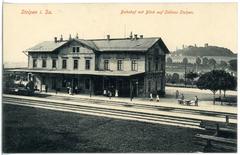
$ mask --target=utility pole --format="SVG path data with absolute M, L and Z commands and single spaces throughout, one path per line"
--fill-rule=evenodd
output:
M 185 71 L 184 78 L 185 80 L 184 79 L 185 83 L 185 88 L 186 86 L 186 61 L 185 64 Z
M 92 95 L 92 78 L 90 78 L 90 99 Z
M 130 78 L 130 101 L 132 101 L 133 96 L 132 91 L 133 87 L 132 89 L 132 80 Z

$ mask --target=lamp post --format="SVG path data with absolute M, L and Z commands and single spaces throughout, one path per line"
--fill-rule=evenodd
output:
M 90 99 L 92 95 L 92 78 L 90 78 Z
M 136 81 L 136 96 L 138 96 L 138 81 Z
M 133 97 L 132 90 L 133 90 L 132 87 L 132 80 L 130 80 L 130 100 L 131 102 Z

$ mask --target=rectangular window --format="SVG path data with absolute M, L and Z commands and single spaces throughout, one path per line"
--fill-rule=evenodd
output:
M 162 57 L 161 60 L 161 65 L 160 63 L 161 68 L 160 68 L 162 72 L 164 69 L 165 61 L 165 57 Z
M 76 50 L 75 47 L 72 47 L 73 54 L 74 53 L 75 53 Z
M 137 71 L 137 60 L 132 60 L 131 63 L 131 70 L 133 71 Z
M 33 59 L 33 68 L 36 68 L 37 66 L 37 59 Z
M 42 62 L 42 67 L 45 68 L 46 68 L 46 64 L 47 66 L 46 62 L 47 64 L 46 59 L 43 59 Z
M 121 71 L 122 69 L 123 71 L 122 66 L 122 60 L 117 60 L 117 70 Z
M 151 59 L 148 59 L 148 70 L 150 73 L 151 69 Z
M 109 70 L 109 60 L 104 60 L 104 70 Z
M 67 67 L 67 60 L 65 59 L 63 60 L 62 61 L 62 69 L 66 69 Z
M 155 71 L 158 71 L 159 66 L 158 68 L 159 62 L 158 63 L 159 59 L 157 58 L 156 57 L 155 64 Z
M 74 60 L 74 64 L 73 69 L 78 69 L 78 60 Z
M 90 87 L 90 79 L 85 79 L 85 89 L 88 89 L 89 91 Z
M 85 69 L 88 70 L 90 69 L 90 60 L 85 60 Z
M 53 59 L 52 62 L 52 68 L 56 68 L 56 59 Z
M 76 52 L 77 52 L 81 51 L 79 49 L 81 48 L 77 47 L 76 48 Z

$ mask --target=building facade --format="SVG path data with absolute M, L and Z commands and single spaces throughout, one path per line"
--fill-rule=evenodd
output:
M 18 71 L 27 72 L 29 75 L 29 79 L 35 83 L 35 87 L 41 91 L 46 89 L 56 91 L 63 91 L 67 92 L 70 88 L 76 93 L 102 95 L 111 92 L 112 96 L 128 96 L 132 97 L 139 96 L 149 96 L 150 93 L 154 94 L 165 95 L 165 58 L 169 51 L 161 38 L 143 38 L 143 36 L 138 37 L 136 34 L 135 37 L 111 39 L 108 34 L 107 39 L 97 39 L 89 40 L 79 39 L 77 35 L 74 39 L 70 37 L 68 40 L 58 39 L 56 37 L 51 41 L 45 41 L 30 48 L 25 51 L 28 56 L 28 69 L 18 69 Z

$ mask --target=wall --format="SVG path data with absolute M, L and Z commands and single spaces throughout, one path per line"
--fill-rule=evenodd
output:
M 60 70 L 62 70 L 62 60 L 65 59 L 67 60 L 67 68 L 63 70 L 74 70 L 73 67 L 74 58 L 78 60 L 78 69 L 76 70 L 85 70 L 85 60 L 88 59 L 90 60 L 90 70 L 95 70 L 95 53 L 90 49 L 79 43 L 75 41 L 72 42 L 66 46 L 63 47 L 57 51 L 53 52 L 43 53 L 28 53 L 30 54 L 29 61 L 29 68 L 33 68 L 33 58 L 37 58 L 37 67 L 35 68 L 42 68 L 42 59 L 45 58 L 46 58 L 47 62 L 47 66 L 43 69 L 53 69 L 55 68 L 52 68 L 52 60 L 55 59 L 57 60 L 56 68 L 55 69 Z M 80 48 L 80 52 L 78 53 L 73 53 L 71 48 L 75 46 L 79 46 Z
M 161 48 L 159 44 L 156 44 L 147 52 L 146 57 L 146 72 L 144 81 L 145 89 L 145 94 L 148 98 L 150 93 L 157 94 L 159 91 L 164 92 L 165 92 L 165 75 L 166 55 L 164 51 Z M 156 63 L 156 58 L 158 58 L 157 61 Z
M 145 70 L 145 56 L 144 54 L 140 54 L 122 53 L 117 53 L 119 54 L 113 53 L 101 53 L 99 56 L 98 64 L 99 70 L 104 70 L 104 60 L 109 60 L 109 70 L 116 71 L 117 71 L 117 60 L 123 60 L 123 71 L 131 71 L 131 60 L 137 60 L 137 66 L 138 64 L 137 71 L 140 72 L 144 72 Z

